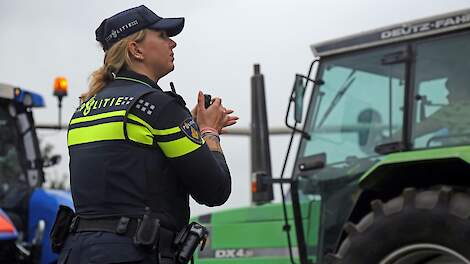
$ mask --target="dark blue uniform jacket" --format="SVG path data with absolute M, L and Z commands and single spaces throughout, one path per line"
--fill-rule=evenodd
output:
M 149 210 L 160 219 L 162 226 L 177 232 L 186 225 L 189 219 L 189 194 L 199 203 L 209 206 L 221 205 L 227 200 L 231 191 L 231 176 L 224 157 L 221 153 L 210 151 L 201 136 L 198 128 L 182 98 L 175 93 L 162 91 L 157 84 L 145 76 L 123 69 L 115 79 L 96 95 L 80 105 L 70 121 L 68 133 L 68 142 L 70 158 L 71 189 L 75 207 L 78 214 L 86 218 L 109 216 L 140 216 Z

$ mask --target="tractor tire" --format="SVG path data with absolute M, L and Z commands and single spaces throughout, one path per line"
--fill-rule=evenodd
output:
M 401 196 L 395 198 L 385 203 L 379 200 L 371 201 L 371 212 L 367 215 L 356 225 L 349 221 L 344 227 L 348 237 L 343 241 L 337 253 L 329 256 L 330 263 L 343 264 L 470 264 L 470 195 L 465 193 L 453 191 L 452 188 L 444 186 L 439 189 L 418 191 L 413 188 L 406 188 Z

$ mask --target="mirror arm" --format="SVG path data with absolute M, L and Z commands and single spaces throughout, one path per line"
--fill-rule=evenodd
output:
M 301 134 L 303 138 L 307 139 L 305 140 L 309 140 L 311 139 L 311 135 L 309 133 L 299 129 L 295 128 L 292 126 L 286 123 L 286 126 L 292 130 Z
M 266 177 L 263 179 L 263 183 L 266 184 L 292 184 L 294 181 L 298 181 L 296 179 L 288 178 L 272 178 Z
M 311 82 L 315 84 L 316 85 L 323 85 L 324 83 L 324 81 L 320 79 L 316 80 L 310 78 L 304 75 L 296 73 L 298 74 L 295 75 L 303 78 L 306 79 L 306 80 Z

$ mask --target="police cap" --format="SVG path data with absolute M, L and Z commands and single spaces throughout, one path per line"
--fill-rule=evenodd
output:
M 104 20 L 96 30 L 95 32 L 97 41 L 101 43 L 104 50 L 108 50 L 113 44 L 126 37 L 145 28 L 166 31 L 170 37 L 174 36 L 180 33 L 184 26 L 184 18 L 164 18 L 160 17 L 144 5 L 141 5 L 118 13 Z

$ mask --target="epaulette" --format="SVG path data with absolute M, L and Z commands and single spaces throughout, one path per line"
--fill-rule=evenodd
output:
M 164 93 L 172 97 L 176 98 L 176 101 L 181 105 L 185 107 L 186 106 L 186 102 L 185 101 L 180 95 L 175 92 L 171 91 L 164 91 Z

